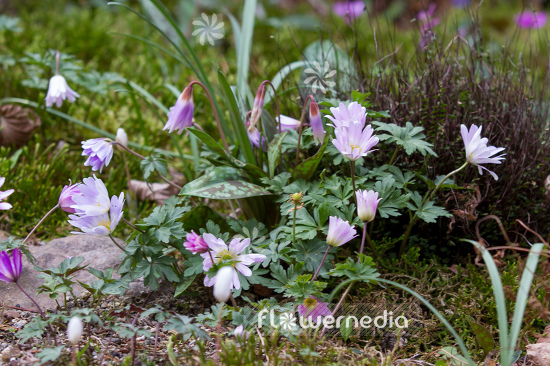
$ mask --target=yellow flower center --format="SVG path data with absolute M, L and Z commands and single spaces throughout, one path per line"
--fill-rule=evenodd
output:
M 217 262 L 215 263 L 219 263 L 223 260 L 229 260 L 236 259 L 237 255 L 233 253 L 232 253 L 228 250 L 227 249 L 220 251 L 218 254 Z
M 315 299 L 311 298 L 306 298 L 304 302 L 305 306 L 309 308 L 313 308 L 315 305 L 317 301 Z
M 357 145 L 350 144 L 350 146 L 353 152 L 354 149 L 358 149 L 359 150 L 359 154 L 360 153 L 362 149 Z
M 104 226 L 106 228 L 110 231 L 110 220 L 103 220 L 98 223 L 98 226 Z

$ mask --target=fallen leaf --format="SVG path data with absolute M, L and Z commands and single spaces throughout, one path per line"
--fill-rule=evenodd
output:
M 546 366 L 550 365 L 550 343 L 539 343 L 535 344 L 531 344 L 526 346 L 527 351 L 527 355 L 535 362 L 537 366 Z

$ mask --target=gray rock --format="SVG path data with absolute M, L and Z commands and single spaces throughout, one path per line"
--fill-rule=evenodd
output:
M 84 261 L 81 265 L 89 264 L 93 268 L 103 271 L 110 267 L 116 269 L 121 262 L 123 253 L 114 244 L 110 238 L 87 235 L 73 235 L 63 238 L 55 239 L 41 246 L 29 246 L 28 248 L 37 261 L 36 265 L 45 269 L 58 266 L 62 261 L 70 257 L 85 257 Z M 43 310 L 56 308 L 56 302 L 45 294 L 36 295 L 37 290 L 43 283 L 43 279 L 35 277 L 38 273 L 23 255 L 23 269 L 22 274 L 18 282 L 25 291 L 34 297 Z M 18 306 L 28 309 L 36 310 L 36 306 L 19 289 L 16 284 L 0 282 L 0 298 L 3 303 L 9 306 Z M 98 279 L 86 269 L 74 273 L 74 279 L 88 284 Z M 77 297 L 87 290 L 76 284 L 73 288 Z M 62 296 L 58 300 L 62 305 Z M 124 245 L 122 241 L 118 240 L 119 244 Z

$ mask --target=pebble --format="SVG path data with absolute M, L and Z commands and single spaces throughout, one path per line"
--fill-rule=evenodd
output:
M 6 348 L 2 351 L 1 356 L 2 361 L 7 362 L 11 359 L 12 355 L 12 351 L 13 349 L 11 346 Z

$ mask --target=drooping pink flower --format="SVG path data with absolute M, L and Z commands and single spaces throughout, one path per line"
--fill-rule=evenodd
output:
M 329 227 L 327 237 L 327 243 L 331 246 L 336 247 L 341 246 L 345 244 L 357 236 L 357 233 L 354 227 L 347 221 L 345 221 L 340 218 L 333 216 L 329 216 Z
M 548 15 L 544 12 L 523 11 L 525 12 L 520 13 L 515 16 L 515 21 L 517 25 L 521 28 L 527 29 L 532 28 L 541 28 L 545 26 L 548 20 Z
M 244 326 L 242 325 L 241 325 L 235 328 L 234 335 L 238 343 L 242 346 L 245 344 L 248 339 L 250 335 L 250 332 L 244 330 Z
M 52 107 L 54 102 L 58 108 L 61 107 L 62 103 L 67 98 L 71 103 L 75 101 L 80 95 L 71 89 L 68 85 L 64 77 L 60 75 L 54 75 L 50 80 L 47 94 L 45 99 L 46 107 Z
M 202 253 L 204 253 L 208 251 L 208 246 L 202 237 L 194 232 L 195 231 L 192 231 L 186 235 L 186 240 L 183 245 L 188 250 L 193 254 Z
M 378 203 L 383 199 L 378 197 L 378 193 L 372 190 L 366 191 L 368 190 L 357 190 L 356 192 L 358 216 L 361 221 L 365 222 L 369 222 L 375 219 Z
M 372 135 L 374 131 L 370 124 L 363 129 L 363 125 L 360 121 L 350 122 L 349 127 L 335 128 L 335 137 L 332 141 L 335 147 L 348 159 L 352 161 L 355 161 L 373 151 L 372 149 L 380 140 L 376 137 Z
M 9 283 L 16 282 L 19 278 L 21 276 L 22 266 L 21 251 L 17 248 L 13 249 L 11 257 L 8 255 L 7 251 L 0 252 L 0 280 Z
M 309 296 L 311 297 L 305 299 L 304 304 L 298 305 L 298 311 L 300 315 L 318 324 L 321 322 L 323 317 L 332 315 L 331 311 L 328 307 L 327 303 L 321 301 L 313 296 Z
M 83 151 L 81 155 L 84 156 L 88 156 L 88 158 L 83 165 L 87 166 L 91 166 L 93 171 L 97 171 L 101 172 L 104 166 L 108 166 L 113 156 L 113 144 L 111 140 L 107 138 L 98 138 L 82 141 L 82 145 Z
M 171 107 L 167 115 L 168 121 L 162 130 L 168 130 L 170 134 L 175 130 L 179 130 L 178 134 L 180 134 L 187 128 L 192 126 L 193 122 L 194 107 L 193 94 L 193 89 L 192 85 L 186 87 L 183 91 L 173 107 Z
M 233 239 L 228 246 L 222 239 L 217 238 L 212 234 L 207 233 L 202 236 L 209 248 L 211 252 L 199 254 L 204 258 L 203 265 L 203 270 L 208 271 L 213 265 L 212 258 L 217 265 L 223 260 L 233 261 L 233 267 L 244 276 L 249 276 L 253 273 L 248 266 L 254 263 L 263 262 L 267 256 L 260 254 L 241 254 L 250 244 L 250 239 Z M 204 285 L 210 287 L 216 282 L 217 275 L 211 278 L 207 275 L 204 281 Z M 237 272 L 235 272 L 232 281 L 232 286 L 236 289 L 240 289 L 240 282 Z
M 351 102 L 347 107 L 344 103 L 340 103 L 337 108 L 331 106 L 330 110 L 333 116 L 325 116 L 333 122 L 330 125 L 336 128 L 349 127 L 351 122 L 360 122 L 363 127 L 366 122 L 366 117 L 367 115 L 366 108 L 362 106 L 356 102 Z
M 365 12 L 365 8 L 366 8 L 364 0 L 350 0 L 348 1 L 338 1 L 334 3 L 333 10 L 334 14 L 345 19 L 348 24 Z
M 8 210 L 12 208 L 13 207 L 10 203 L 6 202 L 1 202 L 4 200 L 13 193 L 14 193 L 14 189 L 9 189 L 5 191 L 0 191 L 0 210 Z M 0 188 L 5 182 L 6 178 L 4 177 L 0 177 Z
M 69 186 L 65 185 L 61 193 L 58 201 L 61 209 L 66 212 L 71 213 L 76 213 L 76 210 L 70 206 L 76 205 L 73 199 L 74 196 L 80 196 L 82 195 L 79 188 L 79 184 L 77 183 Z
M 283 115 L 281 115 L 281 123 L 280 121 L 281 128 L 281 132 L 298 129 L 300 125 L 300 121 L 296 119 Z M 275 121 L 279 124 L 279 116 L 275 117 Z
M 260 119 L 262 114 L 263 109 L 266 90 L 266 86 L 263 82 L 258 89 L 254 101 L 253 106 L 250 117 L 249 126 L 247 126 L 249 133 L 256 129 L 256 125 Z
M 504 147 L 498 148 L 494 146 L 487 146 L 488 138 L 481 138 L 482 125 L 478 128 L 476 125 L 472 125 L 469 130 L 465 125 L 461 125 L 461 134 L 464 142 L 466 153 L 466 158 L 469 163 L 478 167 L 479 174 L 483 175 L 483 170 L 487 170 L 496 181 L 498 177 L 495 173 L 480 165 L 488 163 L 495 164 L 501 164 L 501 161 L 505 159 L 504 154 L 497 156 L 492 156 L 506 149 Z
M 319 108 L 317 102 L 311 101 L 309 108 L 309 118 L 314 138 L 314 140 L 317 144 L 323 141 L 325 137 L 325 131 L 323 125 Z

